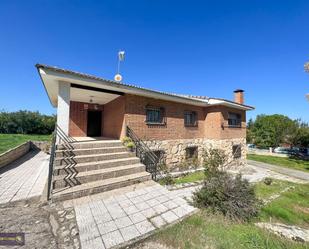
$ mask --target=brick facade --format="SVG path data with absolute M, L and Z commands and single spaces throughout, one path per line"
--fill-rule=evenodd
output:
M 106 137 L 114 138 L 119 139 L 119 138 L 124 136 L 124 128 L 125 106 L 125 96 L 120 96 L 114 100 L 104 105 L 104 112 L 103 135 Z
M 104 122 L 104 116 L 103 109 L 104 109 L 102 105 L 98 105 L 86 103 L 71 101 L 70 104 L 70 110 L 69 131 L 69 135 L 73 137 L 83 137 L 87 136 L 87 126 L 88 110 L 95 110 L 102 111 L 102 125 Z M 102 127 L 102 134 L 104 133 L 103 126 Z
M 223 106 L 201 107 L 194 106 L 148 98 L 134 95 L 126 95 L 125 118 L 125 123 L 134 130 L 137 135 L 141 138 L 147 140 L 192 139 L 200 138 L 221 140 L 221 139 L 244 138 L 246 137 L 246 115 L 245 111 L 230 108 Z M 147 125 L 145 121 L 146 117 L 146 111 L 145 107 L 148 105 L 160 107 L 165 107 L 166 125 Z M 198 118 L 198 127 L 186 127 L 184 124 L 184 111 L 196 111 Z M 228 113 L 231 112 L 241 114 L 242 119 L 241 128 L 234 128 L 228 127 Z
M 97 105 L 71 101 L 70 106 L 70 123 L 69 132 L 70 136 L 87 136 L 87 110 L 102 110 L 102 136 L 119 139 L 125 135 L 125 126 L 128 125 L 141 139 L 148 140 L 194 139 L 199 138 L 222 140 L 220 139 L 246 138 L 246 112 L 244 111 L 223 106 L 201 107 L 166 101 L 139 96 L 126 94 L 104 105 Z M 145 122 L 146 116 L 146 106 L 165 107 L 165 117 L 166 123 L 163 125 L 149 125 Z M 197 113 L 198 124 L 197 127 L 186 127 L 184 124 L 184 111 L 193 111 Z M 234 128 L 228 127 L 228 113 L 231 112 L 241 114 L 241 128 Z

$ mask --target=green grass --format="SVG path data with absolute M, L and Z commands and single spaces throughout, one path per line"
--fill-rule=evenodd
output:
M 15 134 L 0 134 L 0 154 L 21 144 L 25 142 L 30 140 L 35 141 L 48 141 L 51 139 L 51 135 L 33 135 Z
M 278 222 L 288 224 L 293 224 L 305 228 L 309 228 L 309 184 L 305 185 L 292 183 L 285 181 L 273 180 L 272 185 L 267 185 L 262 182 L 255 184 L 256 195 L 261 199 L 266 199 L 290 186 L 295 187 L 284 193 L 267 205 L 263 207 L 258 218 L 249 223 L 239 223 L 228 219 L 219 214 L 213 214 L 206 210 L 201 210 L 196 214 L 173 226 L 167 228 L 161 231 L 150 238 L 146 241 L 153 241 L 173 248 L 186 249 L 198 249 L 202 248 L 217 249 L 274 249 L 289 248 L 294 249 L 309 248 L 309 244 L 298 243 L 275 235 L 269 231 L 256 227 L 253 223 L 259 221 L 270 222 Z
M 279 237 L 265 230 L 261 229 L 250 223 L 241 223 L 233 222 L 225 218 L 221 215 L 215 215 L 205 211 L 199 211 L 198 213 L 184 220 L 178 224 L 163 230 L 156 234 L 148 240 L 163 244 L 171 248 L 188 249 L 236 249 L 280 249 L 284 248 L 295 249 L 308 248 L 307 245 L 287 240 Z
M 175 179 L 175 184 L 180 184 L 192 182 L 200 181 L 204 179 L 204 171 L 198 171 L 196 172 L 187 174 L 187 175 L 180 177 Z
M 247 157 L 247 159 L 271 164 L 279 166 L 287 167 L 288 168 L 309 172 L 309 161 L 307 161 L 299 159 L 294 159 L 286 157 L 287 158 L 283 157 L 269 156 L 252 154 L 248 154 Z
M 278 222 L 290 225 L 296 225 L 305 228 L 309 228 L 309 184 L 303 184 L 305 185 L 297 184 L 290 184 L 295 187 L 288 191 L 281 194 L 278 198 L 274 200 L 270 203 L 262 208 L 260 215 L 260 219 L 269 222 L 270 218 L 273 222 Z
M 267 199 L 271 196 L 278 193 L 282 190 L 290 186 L 294 186 L 297 185 L 287 181 L 282 181 L 273 179 L 273 183 L 272 181 L 271 185 L 266 185 L 263 181 L 255 184 L 255 191 L 258 198 L 263 199 Z

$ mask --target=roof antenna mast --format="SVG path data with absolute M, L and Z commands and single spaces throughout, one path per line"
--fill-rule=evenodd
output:
M 120 73 L 120 65 L 123 60 L 124 62 L 125 55 L 125 51 L 123 51 L 119 50 L 118 55 L 118 62 L 117 73 L 114 77 L 114 80 L 118 82 L 120 82 L 122 79 L 122 77 Z

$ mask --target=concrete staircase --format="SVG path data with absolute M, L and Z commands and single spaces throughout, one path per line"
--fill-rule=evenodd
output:
M 103 141 L 80 142 L 75 142 L 68 145 L 58 145 L 55 156 L 52 189 L 52 200 L 57 201 L 67 200 L 111 190 L 146 181 L 151 180 L 151 175 L 145 171 L 145 165 L 141 164 L 139 158 L 136 157 L 134 153 L 128 151 L 119 140 L 101 140 Z

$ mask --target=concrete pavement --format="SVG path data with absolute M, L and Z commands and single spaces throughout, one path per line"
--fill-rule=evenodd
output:
M 259 162 L 251 160 L 247 160 L 248 165 L 252 165 L 257 167 L 266 169 L 286 175 L 292 177 L 300 179 L 309 182 L 309 173 L 308 173 L 301 171 L 287 168 L 282 166 L 278 166 L 270 164 Z

